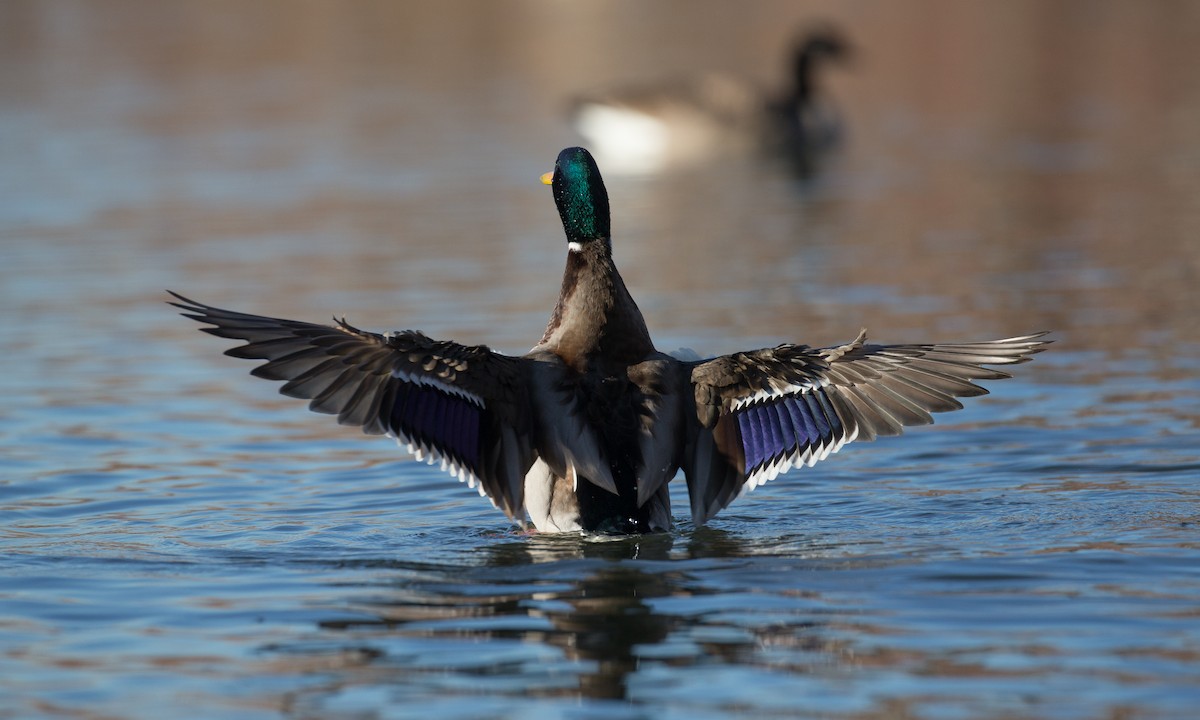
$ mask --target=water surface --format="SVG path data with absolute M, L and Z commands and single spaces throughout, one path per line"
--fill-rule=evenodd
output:
M 0 718 L 694 718 L 1191 717 L 1200 698 L 1200 243 L 1200 87 L 1195 78 L 1200 16 L 1188 3 L 880 3 L 455 3 L 416 7 L 367 3 L 50 2 L 0 6 L 0 334 L 5 352 L 0 419 Z M 336 314 L 373 330 L 410 328 L 517 354 L 538 339 L 556 294 L 565 250 L 549 193 L 536 180 L 573 136 L 562 115 L 573 94 L 714 68 L 777 85 L 793 30 L 810 17 L 831 18 L 856 42 L 856 61 L 826 78 L 847 124 L 846 146 L 815 177 L 801 182 L 781 163 L 731 156 L 660 176 L 610 178 L 617 260 L 661 347 L 715 353 L 787 342 L 844 343 L 865 325 L 877 341 L 978 340 L 1051 328 L 1057 344 L 964 410 L 896 439 L 851 446 L 816 468 L 794 471 L 741 498 L 705 528 L 692 527 L 677 487 L 675 533 L 610 541 L 523 535 L 473 492 L 394 447 L 306 412 L 164 304 L 164 288 L 251 312 L 320 321 Z

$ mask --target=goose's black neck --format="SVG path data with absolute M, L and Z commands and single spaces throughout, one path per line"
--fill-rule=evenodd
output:
M 809 101 L 813 93 L 813 71 L 814 59 L 813 54 L 806 48 L 797 53 L 794 63 L 793 72 L 793 84 L 791 100 L 797 104 L 803 104 Z
M 848 54 L 848 47 L 839 35 L 828 29 L 813 33 L 798 46 L 794 53 L 792 70 L 793 82 L 791 101 L 797 105 L 805 105 L 815 95 L 815 66 L 828 60 L 840 60 Z

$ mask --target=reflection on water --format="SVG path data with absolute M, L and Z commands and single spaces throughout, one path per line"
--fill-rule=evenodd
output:
M 1196 674 L 1183 668 L 1194 661 L 1193 652 L 1169 636 L 1174 621 L 1149 618 L 1192 614 L 1195 579 L 1155 589 L 1097 585 L 1081 596 L 1077 582 L 1094 574 L 1091 563 L 1124 573 L 1135 562 L 1117 553 L 1100 552 L 1077 563 L 1039 560 L 1036 556 L 999 558 L 968 565 L 909 554 L 844 555 L 845 549 L 825 546 L 804 554 L 764 554 L 736 533 L 702 529 L 688 538 L 661 537 L 599 543 L 559 537 L 490 545 L 485 565 L 469 567 L 391 564 L 350 607 L 361 616 L 324 622 L 325 640 L 269 647 L 269 653 L 352 656 L 357 660 L 336 672 L 336 679 L 304 694 L 299 704 L 314 715 L 347 710 L 373 696 L 366 688 L 388 688 L 388 696 L 424 702 L 456 697 L 542 698 L 547 709 L 565 697 L 620 702 L 618 716 L 642 717 L 642 709 L 663 704 L 679 712 L 731 709 L 768 713 L 807 707 L 826 713 L 867 713 L 872 716 L 979 709 L 1019 714 L 1072 714 L 1076 696 L 1099 681 L 1158 687 L 1164 710 L 1185 711 Z M 1140 642 L 1091 635 L 1092 623 L 1127 613 L 1143 618 Z M 1034 617 L 1045 626 L 1035 634 L 1022 630 Z M 1031 683 L 1025 690 L 1000 698 L 992 694 Z M 1088 649 L 1078 657 L 1062 650 L 1075 644 Z M 910 674 L 896 695 L 896 673 Z M 980 612 L 992 618 L 986 628 L 978 625 Z
M 545 539 L 489 547 L 489 565 L 503 573 L 475 572 L 470 577 L 418 585 L 406 583 L 403 588 L 383 595 L 369 609 L 379 614 L 379 623 L 414 637 L 519 640 L 558 649 L 577 677 L 569 683 L 555 682 L 552 688 L 531 687 L 528 682 L 515 682 L 506 689 L 514 693 L 542 690 L 600 699 L 625 699 L 628 695 L 627 678 L 638 666 L 637 648 L 661 645 L 676 622 L 651 610 L 648 600 L 680 594 L 686 575 L 669 567 L 613 562 L 648 556 L 664 562 L 673 540 L 667 535 L 632 540 L 584 543 L 577 539 Z M 535 570 L 541 563 L 557 563 L 549 578 Z M 493 674 L 498 670 L 489 662 L 483 670 Z M 345 623 L 345 629 L 358 629 L 354 623 Z M 564 564 L 563 555 L 578 561 Z
M 288 3 L 13 0 L 0 4 L 0 341 L 7 352 L 0 410 L 0 717 L 638 718 L 779 717 L 1191 717 L 1200 685 L 1199 457 L 1200 101 L 1196 6 L 1172 2 L 838 3 L 761 0 L 745 3 Z M 709 527 L 612 542 L 520 535 L 473 492 L 378 439 L 362 438 L 278 395 L 164 305 L 163 287 L 252 312 L 320 321 L 335 313 L 372 330 L 408 328 L 519 353 L 539 338 L 554 300 L 565 250 L 551 200 L 536 178 L 575 137 L 564 116 L 568 97 L 712 69 L 778 88 L 794 31 L 816 17 L 845 30 L 857 52 L 824 87 L 844 115 L 847 142 L 814 179 L 801 183 L 779 164 L 726 156 L 686 172 L 611 179 L 616 258 L 660 345 L 715 353 L 791 340 L 823 345 L 848 340 L 865 324 L 879 341 L 966 340 L 1053 329 L 1057 344 L 964 410 L 904 438 L 848 448 L 816 468 L 790 473 L 739 499 Z

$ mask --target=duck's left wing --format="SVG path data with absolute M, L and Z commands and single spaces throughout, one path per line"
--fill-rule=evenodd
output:
M 443 468 L 486 495 L 512 518 L 523 523 L 523 479 L 534 460 L 528 386 L 519 358 L 496 353 L 484 346 L 468 346 L 431 339 L 415 330 L 381 334 L 356 329 L 343 320 L 332 326 L 246 314 L 209 306 L 173 293 L 186 317 L 214 326 L 202 329 L 212 335 L 246 341 L 224 353 L 234 357 L 267 360 L 252 371 L 254 376 L 286 382 L 279 391 L 286 395 L 309 400 L 312 411 L 336 415 L 340 424 L 359 426 L 368 434 L 387 434 L 406 446 L 420 459 L 441 463 Z
M 867 345 L 864 330 L 854 342 L 824 349 L 793 345 L 736 353 L 693 364 L 691 371 L 699 426 L 685 451 L 684 465 L 694 521 L 699 525 L 730 503 L 738 494 L 774 478 L 778 473 L 799 465 L 812 465 L 852 441 L 899 434 L 903 427 L 933 423 L 931 413 L 961 409 L 957 397 L 981 395 L 989 392 L 972 381 L 1008 378 L 1008 374 L 984 366 L 1022 363 L 1045 347 L 1044 333 L 978 343 L 926 345 Z

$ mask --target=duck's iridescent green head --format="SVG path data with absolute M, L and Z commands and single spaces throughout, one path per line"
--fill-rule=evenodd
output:
M 610 213 L 607 192 L 595 161 L 586 149 L 579 147 L 572 147 L 563 150 L 558 156 L 553 173 L 543 177 L 543 181 L 552 185 L 554 199 L 568 239 L 571 243 L 610 238 Z

